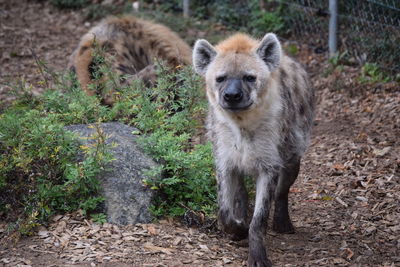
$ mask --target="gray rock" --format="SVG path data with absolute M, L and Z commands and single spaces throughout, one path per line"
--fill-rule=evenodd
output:
M 142 181 L 144 178 L 144 171 L 156 166 L 155 162 L 143 153 L 135 142 L 136 136 L 131 133 L 137 129 L 116 122 L 104 123 L 99 125 L 106 137 L 106 144 L 115 144 L 109 151 L 115 159 L 107 165 L 107 170 L 100 174 L 100 178 L 102 189 L 102 193 L 105 198 L 105 211 L 109 222 L 122 225 L 140 223 L 147 223 L 151 221 L 152 217 L 148 209 L 154 196 L 154 191 L 143 186 Z M 89 125 L 71 125 L 64 128 L 81 136 L 80 141 L 83 146 L 88 144 L 92 141 L 87 138 L 95 133 L 95 128 L 89 128 Z

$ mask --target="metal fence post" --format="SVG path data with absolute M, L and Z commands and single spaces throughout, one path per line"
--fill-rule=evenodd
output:
M 337 21 L 338 11 L 337 4 L 337 0 L 329 0 L 329 12 L 330 16 L 329 23 L 329 57 L 333 57 L 336 55 L 337 51 Z
M 183 16 L 187 18 L 188 16 L 189 18 L 189 11 L 190 13 L 189 6 L 189 0 L 183 0 Z

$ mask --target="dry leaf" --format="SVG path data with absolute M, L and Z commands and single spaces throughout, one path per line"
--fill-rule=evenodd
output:
M 50 236 L 50 232 L 48 231 L 39 231 L 38 234 L 39 237 L 42 238 L 46 238 Z
M 354 252 L 349 248 L 345 248 L 344 250 L 347 254 L 346 258 L 349 260 L 352 260 L 350 259 L 354 256 Z
M 60 220 L 63 216 L 64 215 L 57 215 L 53 217 L 52 220 L 52 221 L 56 222 Z
M 363 202 L 368 202 L 368 199 L 364 197 L 360 196 L 356 196 L 356 199 Z
M 183 239 L 183 238 L 178 236 L 178 237 L 175 238 L 173 242 L 173 245 L 176 246 L 180 244 Z
M 65 229 L 67 224 L 66 221 L 63 220 L 59 222 L 55 230 L 55 232 L 60 233 L 62 233 Z
M 389 147 L 384 147 L 386 148 L 380 149 L 374 148 L 373 150 L 373 154 L 374 154 L 379 157 L 381 157 L 387 154 L 391 149 L 390 145 Z
M 141 239 L 136 237 L 130 236 L 127 236 L 123 237 L 123 240 L 126 241 L 140 241 Z
M 158 235 L 159 231 L 154 225 L 148 225 L 147 227 L 147 231 L 152 235 Z
M 222 259 L 225 264 L 233 263 L 232 262 L 232 260 L 228 258 L 224 257 Z
M 341 198 L 337 197 L 335 197 L 335 200 L 339 203 L 345 207 L 348 207 L 348 204 L 344 202 Z
M 12 261 L 8 258 L 3 258 L 1 259 L 0 260 L 0 261 L 4 263 L 5 264 L 7 264 L 11 262 Z
M 149 242 L 148 242 L 144 244 L 143 247 L 148 250 L 154 252 L 160 252 L 170 255 L 172 254 L 173 249 L 169 248 L 167 248 L 156 246 Z
M 337 170 L 340 170 L 341 171 L 346 169 L 346 166 L 342 165 L 344 164 L 337 163 L 335 164 L 331 167 Z
M 208 249 L 207 245 L 199 244 L 199 246 L 202 250 L 209 251 L 209 247 Z

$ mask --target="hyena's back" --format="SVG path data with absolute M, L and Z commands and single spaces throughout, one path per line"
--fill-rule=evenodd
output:
M 121 18 L 112 17 L 105 20 L 98 25 L 94 27 L 86 34 L 82 37 L 78 46 L 70 58 L 69 67 L 75 70 L 79 81 L 81 85 L 89 94 L 94 94 L 87 91 L 87 85 L 91 82 L 93 73 L 93 50 L 95 46 L 102 48 L 106 53 L 107 58 L 112 60 L 113 70 L 120 74 L 136 74 L 147 67 L 152 65 L 155 59 L 160 59 L 166 61 L 169 65 L 174 66 L 191 63 L 191 48 L 175 33 L 165 26 L 131 16 L 125 16 Z
M 281 133 L 280 152 L 283 161 L 289 160 L 293 155 L 302 156 L 307 148 L 309 142 L 312 125 L 314 118 L 315 100 L 314 91 L 310 84 L 306 73 L 302 66 L 287 56 L 285 54 L 282 58 L 281 64 L 276 74 L 280 90 L 280 96 L 282 100 L 282 105 L 280 119 Z

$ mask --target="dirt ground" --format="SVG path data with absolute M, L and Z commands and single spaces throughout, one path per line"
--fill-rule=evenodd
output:
M 392 83 L 368 85 L 358 82 L 359 67 L 348 67 L 327 73 L 329 66 L 324 57 L 304 47 L 300 49 L 298 59 L 307 67 L 314 85 L 317 90 L 318 108 L 312 143 L 302 163 L 301 174 L 290 192 L 291 214 L 297 233 L 290 235 L 280 235 L 269 230 L 266 238 L 269 256 L 276 266 L 400 266 L 400 146 L 400 89 L 398 84 Z M 245 266 L 247 254 L 247 242 L 230 242 L 222 233 L 214 229 L 190 228 L 180 223 L 166 220 L 151 224 L 120 227 L 110 224 L 96 225 L 77 214 L 54 217 L 49 228 L 41 228 L 37 235 L 23 239 L 13 246 L 0 246 L 0 266 Z M 44 3 L 23 0 L 15 1 L 0 0 L 0 100 L 5 100 L 4 92 L 10 89 L 7 83 L 18 78 L 24 78 L 35 90 L 40 91 L 41 74 L 35 63 L 36 58 L 44 60 L 55 70 L 63 70 L 71 53 L 80 38 L 92 24 L 84 21 L 79 11 L 61 11 Z M 0 232 L 5 231 L 5 225 L 0 223 Z

